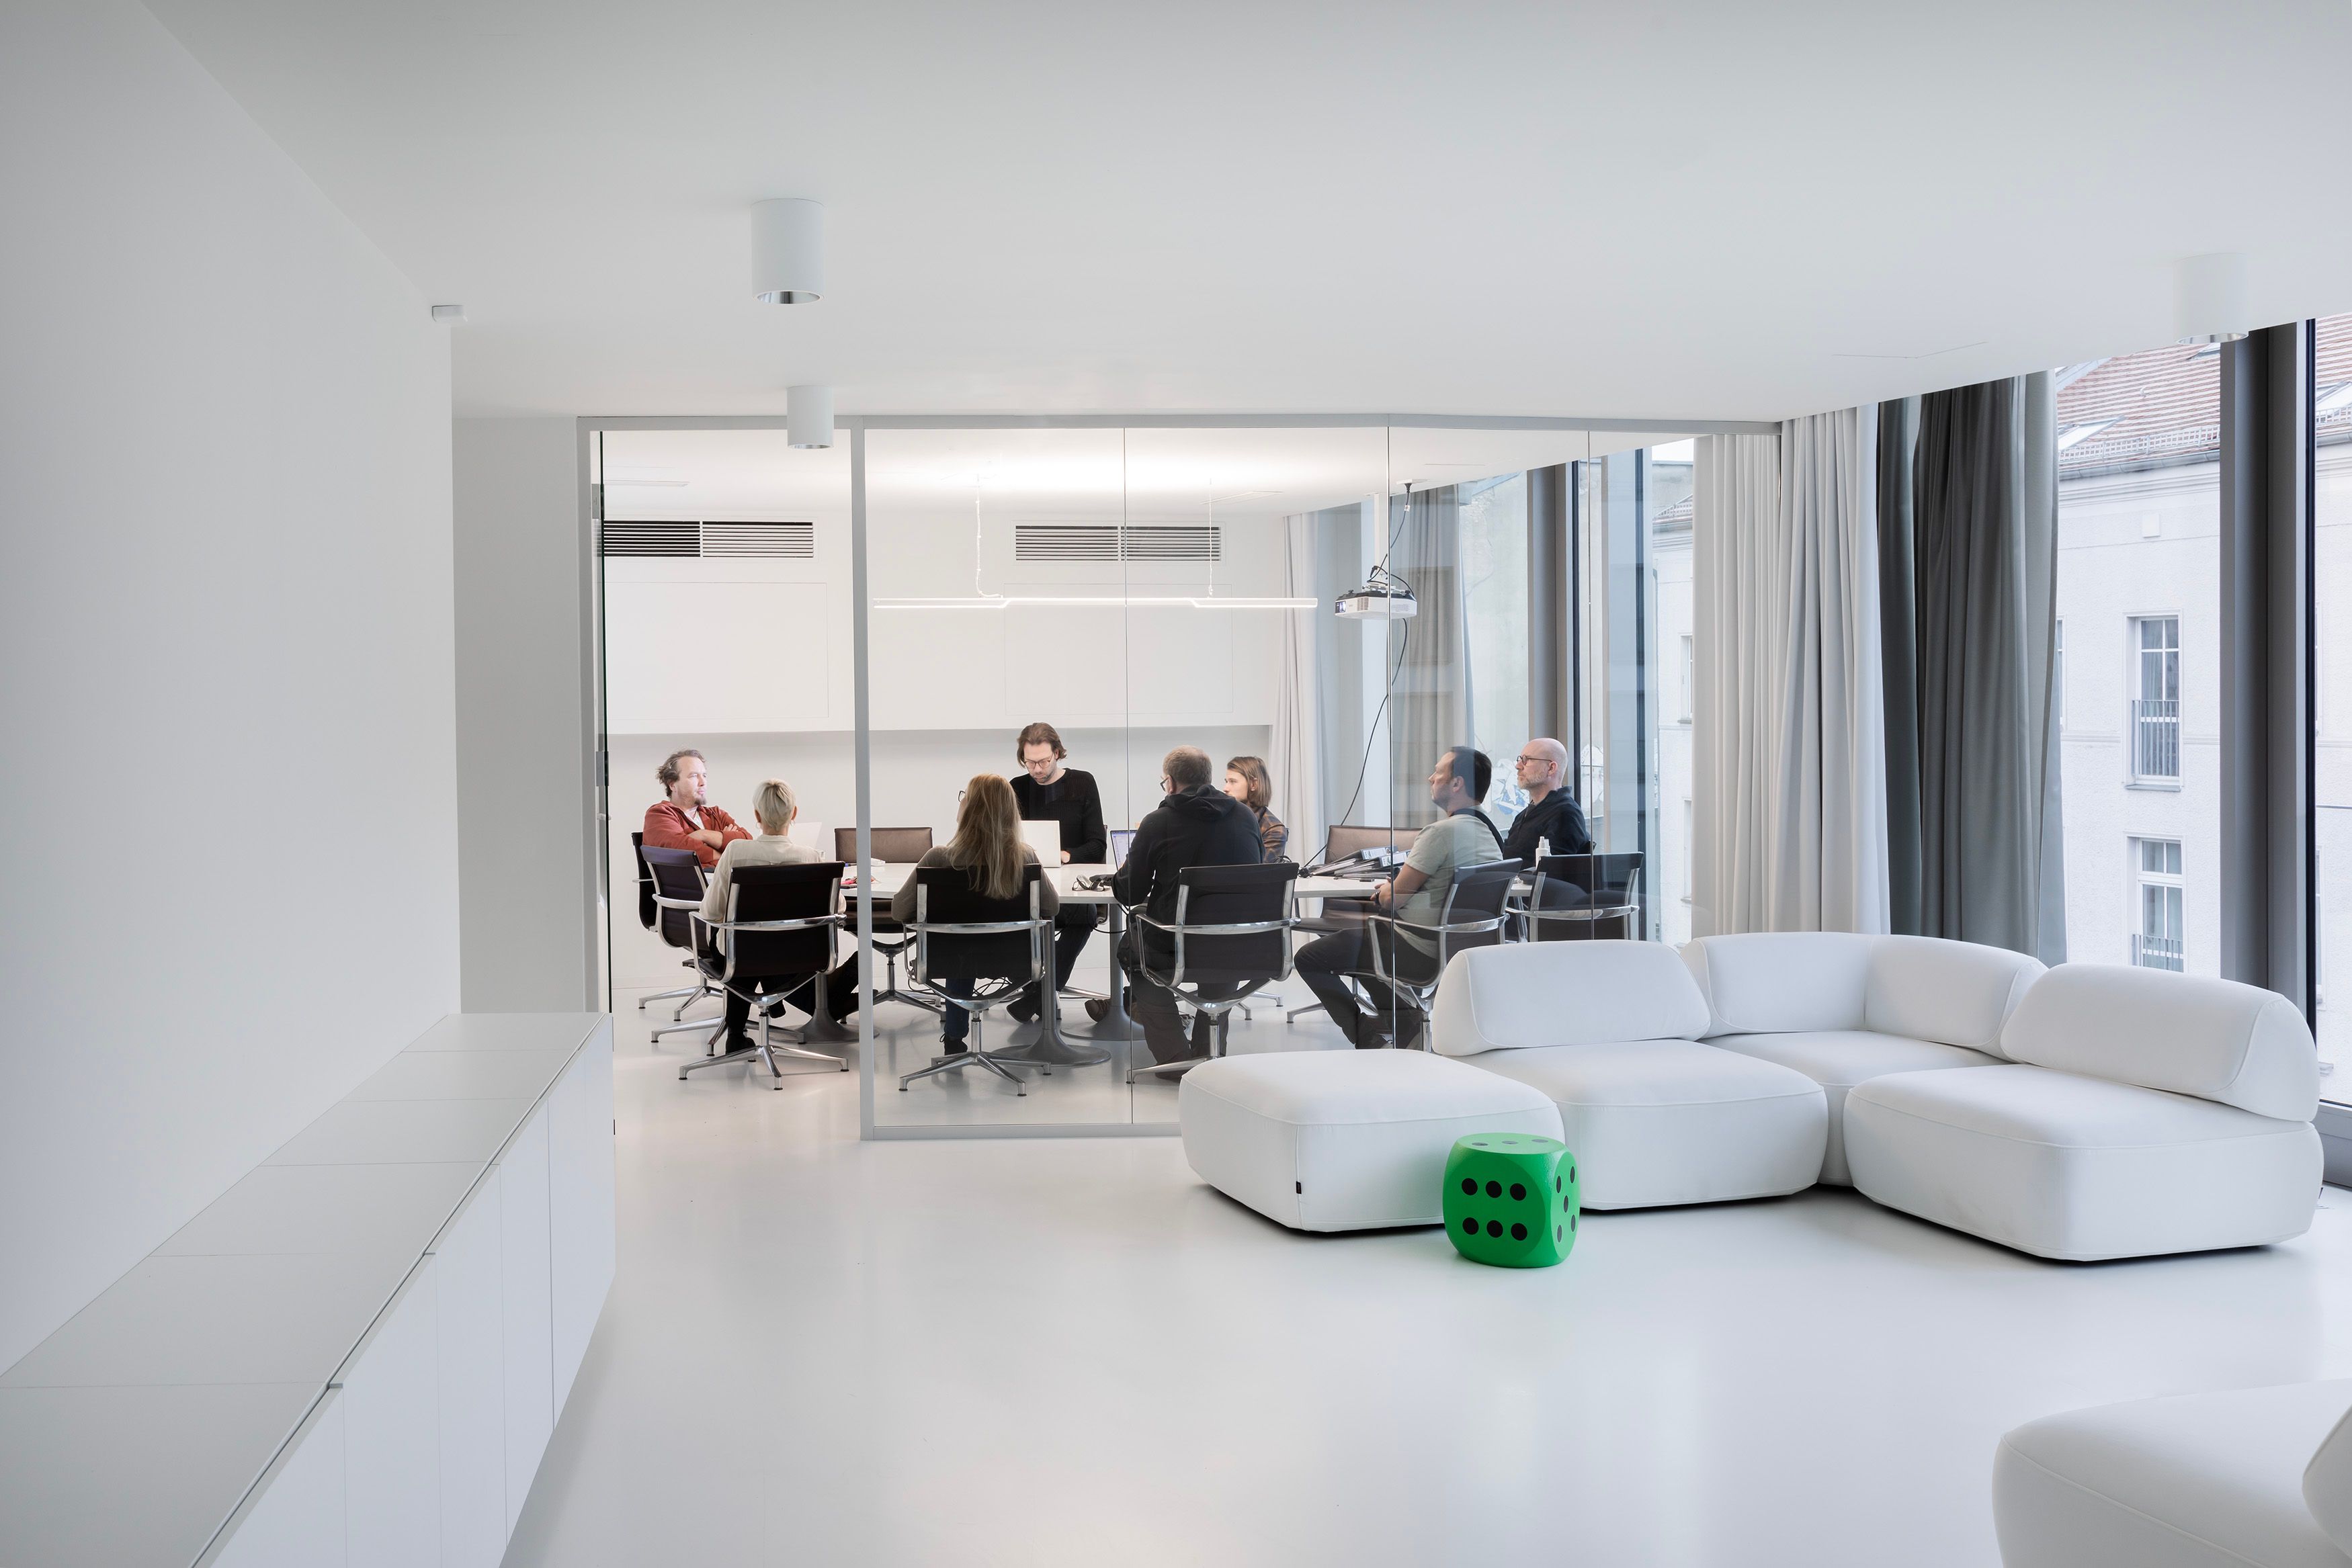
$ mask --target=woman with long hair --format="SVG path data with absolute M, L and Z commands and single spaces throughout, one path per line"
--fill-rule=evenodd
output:
M 934 847 L 924 855 L 917 867 L 951 866 L 963 871 L 981 897 L 1011 900 L 1021 893 L 1027 867 L 1038 859 L 1021 836 L 1021 813 L 1011 784 L 1003 775 L 974 775 L 961 794 L 954 835 L 947 844 Z M 948 1054 L 965 1051 L 971 1015 L 951 1004 L 941 1012 L 942 1045 Z M 910 876 L 893 897 L 890 915 L 898 922 L 911 924 L 916 916 L 917 877 Z M 1050 877 L 1040 878 L 1040 912 L 1050 918 L 1059 908 L 1057 890 Z M 940 989 L 950 997 L 971 997 L 971 981 L 941 980 Z
M 1287 827 L 1270 811 L 1271 787 L 1270 775 L 1263 759 L 1254 756 L 1241 756 L 1231 758 L 1226 765 L 1223 781 L 1223 793 L 1246 804 L 1256 819 L 1264 860 L 1270 862 L 1282 858 L 1286 843 Z

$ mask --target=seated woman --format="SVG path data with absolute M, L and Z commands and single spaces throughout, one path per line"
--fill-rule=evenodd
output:
M 955 834 L 947 844 L 930 849 L 918 863 L 918 867 L 952 866 L 965 871 L 976 893 L 988 899 L 1010 899 L 1022 891 L 1025 865 L 1036 863 L 1037 857 L 1022 838 L 1020 810 L 1011 783 L 1002 776 L 991 773 L 974 776 L 966 788 L 959 809 Z M 970 1014 L 950 1004 L 942 1011 L 941 1040 L 946 1054 L 966 1051 Z M 893 897 L 890 914 L 895 920 L 910 925 L 916 917 L 918 878 L 910 876 Z M 1050 919 L 1059 909 L 1057 890 L 1050 878 L 1040 879 L 1040 912 Z M 949 979 L 939 982 L 939 990 L 950 997 L 970 998 L 973 993 L 972 981 Z
M 1271 795 L 1270 777 L 1264 760 L 1252 755 L 1230 758 L 1224 772 L 1223 793 L 1248 805 L 1256 820 L 1264 861 L 1271 862 L 1284 858 L 1288 830 L 1269 810 Z
M 798 812 L 794 792 L 787 782 L 772 779 L 760 785 L 753 797 L 754 813 L 761 830 L 759 836 L 727 841 L 711 871 L 700 913 L 704 920 L 716 924 L 725 920 L 731 873 L 740 866 L 813 863 L 819 857 L 807 846 L 791 841 L 786 835 Z M 857 960 L 854 953 L 828 977 L 827 1004 L 835 1022 L 856 1005 Z M 751 1050 L 748 1035 L 750 1000 L 731 990 L 727 993 L 723 1051 Z M 774 995 L 805 1011 L 814 1011 L 814 981 L 779 977 L 750 982 L 750 988 Z M 727 938 L 722 932 L 718 938 L 723 953 Z

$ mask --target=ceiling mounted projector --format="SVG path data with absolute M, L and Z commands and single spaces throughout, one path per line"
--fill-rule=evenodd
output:
M 1338 597 L 1334 603 L 1335 613 L 1341 619 L 1409 619 L 1416 615 L 1417 602 L 1410 585 L 1382 564 L 1374 566 L 1365 584 Z

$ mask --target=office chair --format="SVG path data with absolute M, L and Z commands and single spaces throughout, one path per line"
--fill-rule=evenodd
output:
M 1276 862 L 1248 865 L 1185 867 L 1180 873 L 1174 922 L 1162 923 L 1136 909 L 1141 980 L 1171 989 L 1198 1017 L 1213 1020 L 1210 1056 L 1223 1056 L 1229 1042 L 1230 1014 L 1244 998 L 1267 984 L 1287 978 L 1292 970 L 1292 934 L 1297 925 L 1293 896 L 1300 868 L 1293 862 Z M 1201 1058 L 1131 1068 L 1125 1081 L 1131 1085 L 1139 1075 L 1181 1072 Z
M 726 921 L 715 924 L 693 915 L 698 963 L 705 976 L 747 1003 L 758 1023 L 757 1044 L 681 1065 L 679 1079 L 706 1067 L 756 1060 L 769 1067 L 777 1090 L 782 1086 L 778 1054 L 821 1061 L 847 1072 L 847 1059 L 805 1049 L 805 1036 L 772 1026 L 782 1001 L 774 988 L 763 996 L 756 982 L 813 976 L 813 1016 L 823 1016 L 826 1006 L 825 976 L 835 962 L 835 934 L 841 923 L 840 862 L 739 866 L 730 873 Z M 793 1043 L 778 1047 L 773 1035 L 784 1034 Z
M 1430 1049 L 1426 1021 L 1448 961 L 1460 951 L 1503 943 L 1510 916 L 1507 904 L 1524 861 L 1507 860 L 1461 868 L 1454 873 L 1436 924 L 1404 921 L 1391 914 L 1367 916 L 1388 929 L 1387 940 L 1368 944 L 1373 982 L 1412 998 L 1423 1021 L 1422 1047 Z M 1398 945 L 1405 941 L 1402 932 L 1434 938 L 1433 967 L 1425 977 L 1406 977 Z
M 1408 855 L 1423 831 L 1354 824 L 1335 824 L 1327 836 L 1323 863 L 1328 864 L 1344 861 L 1375 848 L 1393 846 Z M 1297 920 L 1297 929 L 1319 936 L 1360 931 L 1367 917 L 1361 909 L 1333 910 L 1328 899 L 1320 915 Z M 1286 1011 L 1285 1022 L 1326 1009 L 1321 1002 L 1310 1002 Z
M 1534 941 L 1593 939 L 1599 922 L 1622 919 L 1629 930 L 1640 913 L 1643 856 L 1638 852 L 1549 856 L 1540 859 L 1525 914 Z
M 642 831 L 634 831 L 630 833 L 635 866 L 638 917 L 643 927 L 658 935 L 660 914 L 656 902 L 656 886 L 646 857 Z M 637 1006 L 642 1011 L 649 1001 L 684 998 L 688 999 L 679 1010 L 691 1004 L 691 999 L 705 994 L 705 988 L 699 984 L 698 969 L 698 985 L 640 996 Z M 696 967 L 690 957 L 679 960 L 682 967 L 694 971 Z
M 1013 1002 L 1042 977 L 1050 977 L 1053 923 L 1041 908 L 1042 870 L 1033 863 L 1026 866 L 1023 889 L 1008 899 L 989 899 L 977 892 L 966 869 L 953 866 L 923 867 L 916 872 L 916 918 L 909 929 L 914 940 L 913 979 L 939 994 L 944 1006 L 961 1009 L 971 1019 L 967 1051 L 940 1056 L 926 1067 L 900 1077 L 899 1090 L 906 1092 L 912 1082 L 975 1065 L 1013 1084 L 1018 1096 L 1025 1096 L 1025 1085 L 1003 1058 L 984 1051 L 984 1019 L 989 1009 Z M 972 981 L 973 996 L 961 998 L 938 990 L 941 981 Z
M 898 964 L 912 941 L 902 925 L 888 915 L 888 904 L 877 901 L 873 917 L 873 949 L 885 959 L 887 984 L 874 990 L 872 1000 L 877 1004 L 887 1000 L 901 1001 L 939 1014 L 943 1005 L 938 998 L 900 988 Z M 915 865 L 933 846 L 933 832 L 929 828 L 870 828 L 870 852 L 875 863 Z M 849 865 L 856 862 L 856 828 L 835 828 L 836 859 Z
M 658 913 L 658 932 L 665 943 L 692 955 L 696 951 L 693 927 L 707 887 L 698 857 L 690 851 L 642 847 L 638 852 L 654 880 L 653 901 Z M 683 1020 L 684 1011 L 704 998 L 720 996 L 698 961 L 688 959 L 696 963 L 698 986 L 673 1015 L 673 1024 L 654 1030 L 648 1040 L 656 1043 L 667 1033 L 704 1031 L 707 1053 L 724 1030 L 724 1019 Z

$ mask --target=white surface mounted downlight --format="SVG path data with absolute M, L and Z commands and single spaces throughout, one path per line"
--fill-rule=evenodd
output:
M 824 206 L 817 201 L 782 197 L 756 203 L 752 209 L 752 277 L 754 296 L 763 303 L 791 304 L 815 301 L 824 292 Z
M 2215 342 L 2243 337 L 2249 329 L 2246 257 L 2241 253 L 2218 253 L 2184 257 L 2175 265 L 2176 331 L 2181 341 Z
M 796 449 L 822 449 L 834 445 L 834 389 L 826 385 L 799 385 L 787 387 L 787 426 L 789 445 Z

